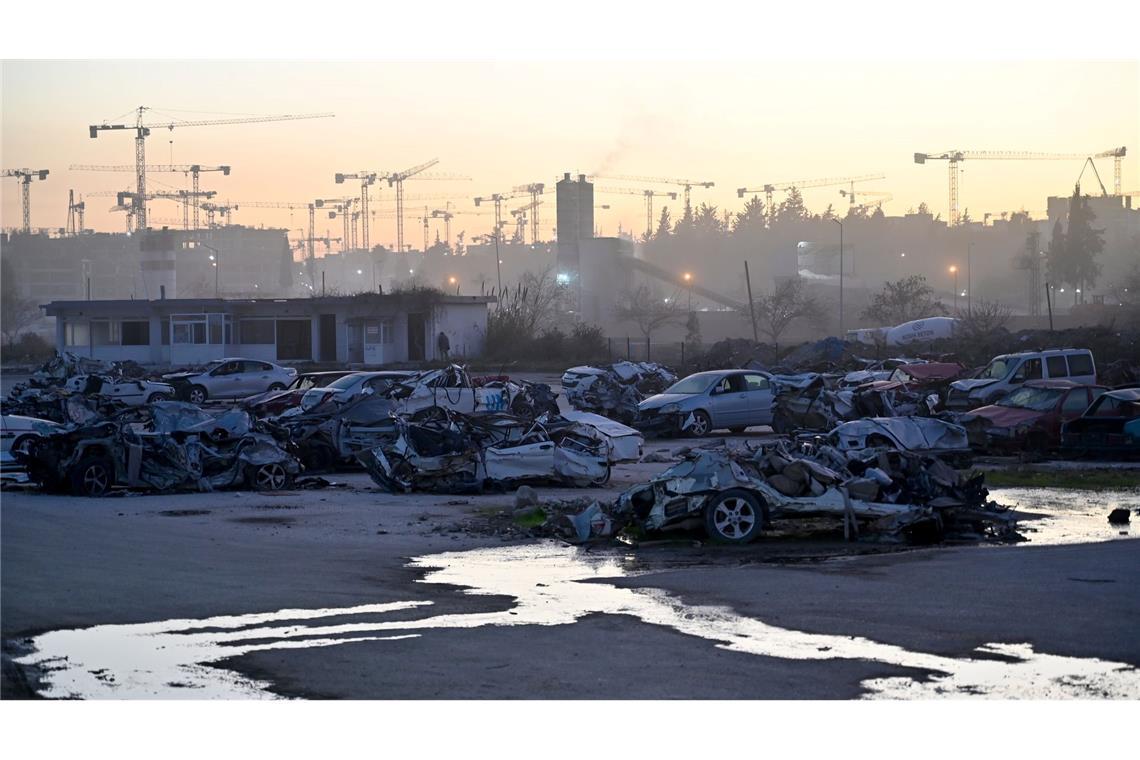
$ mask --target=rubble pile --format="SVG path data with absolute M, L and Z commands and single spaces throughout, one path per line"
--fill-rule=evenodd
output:
M 2 403 L 2 414 L 24 416 L 61 423 L 81 423 L 113 412 L 126 406 L 172 398 L 170 386 L 146 380 L 146 370 L 133 361 L 108 363 L 64 352 L 57 354 L 33 373 L 28 382 L 16 384 Z
M 601 367 L 576 367 L 566 371 L 562 379 L 562 385 L 568 402 L 574 410 L 600 414 L 628 425 L 636 419 L 639 403 L 647 397 L 661 392 L 677 381 L 677 375 L 669 368 L 650 362 L 635 362 L 624 361 Z

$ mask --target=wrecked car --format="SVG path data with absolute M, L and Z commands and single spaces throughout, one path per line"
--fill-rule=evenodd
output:
M 163 379 L 175 388 L 177 398 L 195 404 L 203 404 L 207 399 L 222 398 L 226 399 L 241 398 L 258 393 L 283 390 L 295 380 L 297 369 L 279 366 L 266 361 L 238 358 L 224 358 L 207 363 L 200 371 L 194 370 L 164 374 Z
M 378 393 L 382 395 L 396 384 L 412 377 L 416 373 L 408 371 L 368 371 L 347 373 L 322 386 L 311 388 L 304 393 L 297 407 L 304 410 L 312 409 L 320 404 L 330 401 L 342 404 L 361 394 Z
M 305 393 L 311 389 L 324 387 L 336 380 L 352 373 L 349 369 L 332 371 L 310 372 L 300 374 L 283 390 L 268 391 L 243 398 L 240 406 L 255 416 L 262 417 L 276 416 L 291 408 L 297 407 Z
M 610 477 L 609 451 L 606 441 L 589 427 L 575 423 L 557 430 L 547 430 L 542 423 L 505 414 L 465 415 L 441 408 L 434 419 L 412 422 L 400 417 L 393 417 L 398 432 L 394 441 L 359 454 L 358 458 L 378 486 L 390 492 L 427 491 L 445 493 L 478 493 L 489 487 L 506 488 L 525 483 L 548 483 L 557 485 L 588 486 L 604 485 Z
M 758 538 L 772 521 L 785 517 L 843 517 L 845 528 L 917 535 L 920 530 L 936 538 L 952 527 L 1007 536 L 1013 522 L 995 506 L 987 503 L 983 476 L 967 477 L 936 460 L 900 452 L 873 452 L 866 460 L 828 451 L 833 467 L 809 457 L 795 455 L 777 446 L 737 449 L 722 447 L 689 450 L 684 459 L 649 482 L 629 488 L 619 498 L 613 515 L 631 520 L 648 531 L 699 523 L 715 542 L 743 544 Z
M 464 367 L 454 364 L 447 367 L 418 373 L 391 386 L 383 395 L 393 401 L 396 413 L 409 414 L 430 407 L 441 407 L 464 413 L 513 411 L 518 414 L 543 412 L 536 407 L 553 405 L 553 394 L 549 394 L 548 386 L 503 377 L 471 378 Z
M 1140 388 L 1128 388 L 1105 392 L 1079 417 L 1062 425 L 1061 432 L 1061 444 L 1063 452 L 1076 456 L 1090 456 L 1119 459 L 1140 457 Z
M 869 418 L 850 421 L 838 425 L 827 435 L 831 443 L 839 452 L 856 452 L 884 447 L 912 454 L 921 454 L 945 458 L 954 461 L 968 462 L 971 453 L 966 432 L 962 426 L 934 418 L 912 417 Z
M 896 369 L 906 365 L 927 363 L 925 359 L 909 358 L 894 358 L 868 362 L 865 368 L 849 372 L 842 378 L 838 384 L 840 388 L 853 388 L 869 382 L 886 380 L 890 379 Z
M 116 415 L 33 439 L 15 458 L 26 468 L 29 479 L 48 489 L 95 497 L 106 495 L 116 485 L 160 491 L 177 490 L 209 491 L 218 488 L 248 487 L 261 490 L 285 488 L 300 470 L 297 460 L 282 447 L 288 444 L 263 425 L 254 423 L 247 413 L 235 409 L 215 417 L 192 405 L 179 402 L 160 402 L 146 406 L 129 408 Z
M 638 414 L 638 404 L 647 397 L 661 392 L 677 381 L 676 375 L 669 368 L 650 362 L 637 362 L 623 361 L 607 366 L 578 366 L 566 370 L 561 379 L 562 388 L 571 407 L 576 410 L 597 413 L 626 424 L 631 424 Z
M 33 439 L 54 433 L 61 429 L 63 425 L 53 421 L 16 415 L 2 415 L 0 419 L 0 480 L 26 480 L 25 466 L 16 460 L 15 453 L 27 451 Z
M 1043 351 L 1030 351 L 997 356 L 975 377 L 953 381 L 946 392 L 945 407 L 952 411 L 963 411 L 993 403 L 1004 395 L 1030 380 L 1053 379 L 1066 379 L 1079 384 L 1095 384 L 1097 380 L 1095 365 L 1091 351 L 1084 349 L 1052 349 Z
M 740 433 L 751 426 L 772 424 L 773 411 L 773 390 L 769 373 L 757 370 L 720 370 L 693 374 L 639 403 L 634 424 L 640 430 L 663 435 L 686 433 L 699 437 L 705 435 L 715 429 L 728 429 L 734 433 Z
M 1041 380 L 1026 382 L 1023 386 L 1006 395 L 995 404 L 984 406 L 959 416 L 957 422 L 966 429 L 971 447 L 982 450 L 1043 452 L 1053 450 L 1061 445 L 1061 424 L 1080 417 L 1093 401 L 1108 389 L 1101 386 L 1082 385 L 1066 380 Z
M 74 393 L 81 393 L 85 395 L 100 395 L 129 406 L 134 406 L 161 401 L 172 400 L 175 395 L 174 387 L 169 384 L 139 379 L 135 380 L 125 379 L 116 380 L 111 377 L 95 374 L 84 374 L 71 377 L 64 383 L 63 388 Z

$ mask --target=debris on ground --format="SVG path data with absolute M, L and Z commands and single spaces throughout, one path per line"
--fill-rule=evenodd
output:
M 1108 523 L 1115 525 L 1124 525 L 1130 523 L 1130 513 L 1128 509 L 1122 508 L 1116 508 L 1111 511 L 1108 517 Z

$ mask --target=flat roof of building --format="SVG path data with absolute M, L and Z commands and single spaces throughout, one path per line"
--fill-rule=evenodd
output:
M 144 305 L 159 306 L 193 312 L 237 306 L 249 306 L 279 304 L 319 308 L 382 302 L 392 304 L 404 302 L 427 302 L 433 304 L 452 304 L 456 305 L 487 304 L 497 301 L 494 296 L 481 295 L 477 296 L 454 295 L 429 291 L 413 291 L 392 293 L 364 293 L 346 296 L 326 296 L 287 298 L 204 298 L 182 299 L 108 299 L 52 301 L 41 305 L 48 315 L 84 309 L 110 311 L 118 309 L 136 309 Z

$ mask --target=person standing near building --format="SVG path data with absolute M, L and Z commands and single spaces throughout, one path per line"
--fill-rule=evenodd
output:
M 449 353 L 450 347 L 449 340 L 445 332 L 441 331 L 440 332 L 437 338 L 437 344 L 438 354 L 441 359 L 446 362 L 450 361 Z

